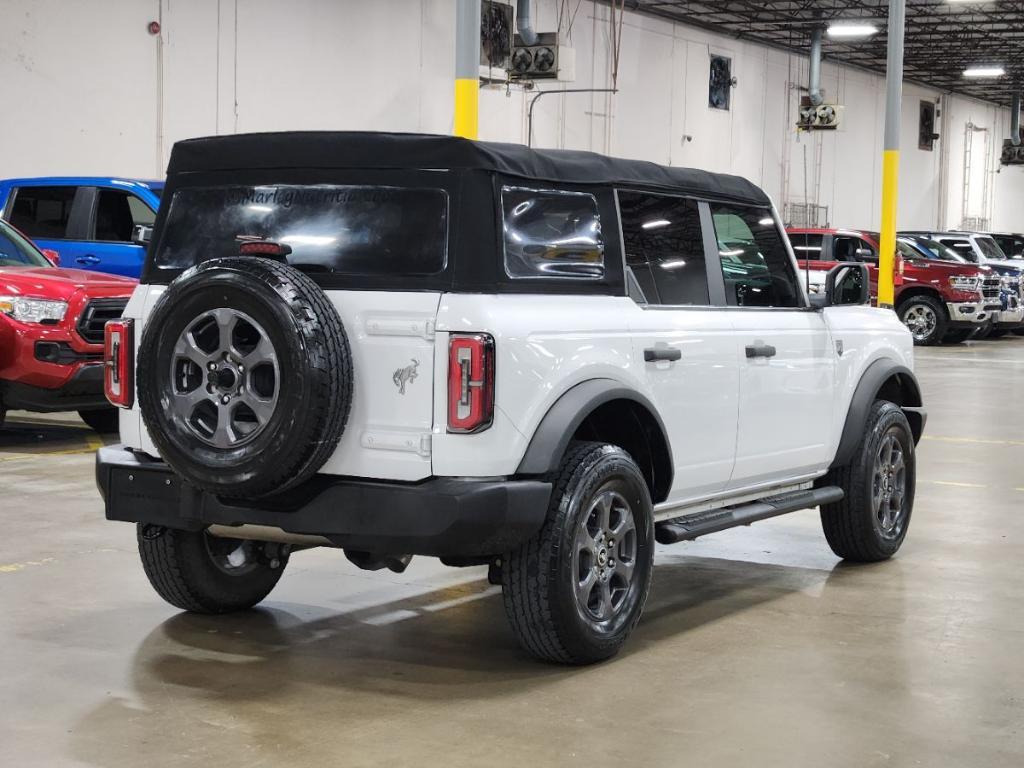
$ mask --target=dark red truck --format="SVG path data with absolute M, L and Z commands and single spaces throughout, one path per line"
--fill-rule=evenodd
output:
M 991 314 L 1001 309 L 999 277 L 989 267 L 927 258 L 913 238 L 901 237 L 897 241 L 895 311 L 910 330 L 917 345 L 934 345 L 944 341 L 953 343 L 963 341 L 984 325 Z M 810 289 L 813 293 L 824 281 L 825 274 L 839 262 L 860 262 L 866 264 L 870 275 L 872 300 L 877 302 L 879 235 L 873 232 L 847 229 L 789 228 L 787 232 L 800 265 L 806 270 Z
M 59 268 L 33 244 L 10 225 L 0 221 L 0 426 L 8 409 L 16 409 L 41 412 L 77 411 L 85 422 L 99 431 L 116 431 L 117 413 L 105 399 L 103 387 L 103 338 L 105 321 L 120 317 L 136 284 L 134 280 L 101 273 Z

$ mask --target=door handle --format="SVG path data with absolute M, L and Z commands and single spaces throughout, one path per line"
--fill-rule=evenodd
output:
M 681 350 L 667 347 L 658 347 L 654 348 L 648 348 L 644 350 L 644 358 L 645 362 L 667 361 L 677 361 L 681 359 Z
M 773 357 L 778 353 L 774 346 L 759 342 L 754 344 L 746 346 L 746 357 L 749 358 L 763 357 L 768 358 Z
M 76 258 L 75 261 L 80 264 L 87 265 L 94 265 L 99 263 L 100 259 L 94 255 L 88 254 L 90 255 L 81 256 Z

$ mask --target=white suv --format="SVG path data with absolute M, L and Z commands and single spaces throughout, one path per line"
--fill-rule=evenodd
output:
M 403 569 L 412 555 L 435 556 L 452 566 L 486 564 L 503 590 L 509 619 L 524 647 L 538 657 L 568 663 L 589 663 L 615 654 L 639 619 L 651 583 L 654 542 L 675 542 L 819 504 L 828 543 L 840 557 L 867 562 L 891 557 L 905 538 L 914 497 L 915 447 L 926 421 L 913 368 L 911 335 L 892 312 L 867 307 L 867 277 L 861 264 L 837 266 L 812 304 L 804 292 L 786 235 L 766 194 L 744 179 L 576 152 L 544 151 L 444 137 L 357 133 L 291 133 L 198 139 L 177 144 L 143 279 L 121 320 L 107 327 L 107 392 L 121 411 L 121 445 L 101 449 L 96 472 L 109 519 L 136 522 L 143 567 L 159 595 L 184 610 L 215 613 L 252 607 L 270 593 L 293 551 L 312 546 L 338 547 L 360 567 Z

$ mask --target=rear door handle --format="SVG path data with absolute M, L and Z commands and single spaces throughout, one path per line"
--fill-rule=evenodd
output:
M 754 344 L 746 346 L 746 357 L 749 358 L 763 357 L 768 358 L 773 357 L 778 353 L 774 346 L 759 342 Z
M 80 264 L 87 265 L 94 265 L 100 263 L 100 259 L 95 256 L 90 254 L 90 255 L 81 256 L 76 258 L 75 261 Z
M 648 348 L 644 350 L 644 358 L 645 362 L 667 361 L 677 361 L 681 359 L 681 350 L 667 347 L 658 347 L 654 348 Z

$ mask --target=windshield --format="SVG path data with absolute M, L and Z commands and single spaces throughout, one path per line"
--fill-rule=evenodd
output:
M 917 249 L 927 258 L 964 263 L 969 263 L 961 253 L 937 241 L 924 238 L 914 238 L 904 240 Z
M 0 222 L 0 267 L 49 267 L 53 266 L 33 244 L 8 225 Z
M 995 240 L 988 236 L 978 236 L 975 239 L 983 254 L 987 259 L 998 260 L 1006 260 L 1006 255 L 995 241 Z
M 443 189 L 342 185 L 272 185 L 179 188 L 169 200 L 170 208 L 154 260 L 158 269 L 183 269 L 213 258 L 238 255 L 241 243 L 265 241 L 287 246 L 286 260 L 290 265 L 315 271 L 367 275 L 435 275 L 445 270 L 448 220 L 448 195 Z

